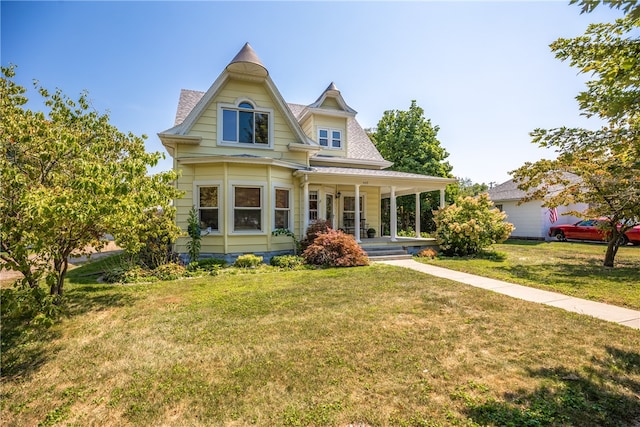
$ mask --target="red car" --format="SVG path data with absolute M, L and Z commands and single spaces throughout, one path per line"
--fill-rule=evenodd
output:
M 606 240 L 606 234 L 600 225 L 607 219 L 590 219 L 580 221 L 575 224 L 560 225 L 550 227 L 549 236 L 555 237 L 560 241 L 565 241 L 568 239 L 582 240 L 601 241 Z M 636 245 L 640 245 L 640 225 L 637 225 L 626 231 L 622 237 L 621 246 L 625 246 L 629 243 Z

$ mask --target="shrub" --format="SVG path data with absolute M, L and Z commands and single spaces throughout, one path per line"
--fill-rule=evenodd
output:
M 300 247 L 302 252 L 306 250 L 314 241 L 319 234 L 327 232 L 332 229 L 330 221 L 322 220 L 316 220 L 307 228 L 305 238 L 300 241 Z
M 308 264 L 336 267 L 364 266 L 369 264 L 368 257 L 352 236 L 341 231 L 331 230 L 324 233 L 319 233 L 313 242 L 303 253 L 303 257 Z
M 105 282 L 110 283 L 134 283 L 153 280 L 150 272 L 138 265 L 131 264 L 113 268 L 105 272 L 102 277 Z
M 175 263 L 168 263 L 159 266 L 151 272 L 151 274 L 161 280 L 175 280 L 185 276 L 187 271 L 185 267 L 179 264 Z
M 437 254 L 437 253 L 434 249 L 430 248 L 428 248 L 421 250 L 417 255 L 417 257 L 434 259 Z
M 406 229 L 408 230 L 400 230 L 397 232 L 397 236 L 400 237 L 406 237 L 413 238 L 417 237 L 415 231 L 411 228 Z M 422 238 L 430 238 L 431 234 L 430 233 L 425 231 L 421 231 L 420 236 Z
M 189 261 L 193 262 L 198 260 L 200 252 L 201 246 L 201 235 L 200 224 L 198 216 L 198 212 L 194 205 L 189 212 L 188 220 L 187 233 L 189 237 L 189 241 L 187 243 L 187 249 L 189 257 Z
M 246 254 L 238 257 L 233 265 L 240 268 L 254 268 L 261 264 L 263 260 L 263 257 L 252 254 Z
M 227 262 L 223 259 L 215 258 L 206 258 L 202 259 L 189 263 L 189 269 L 192 270 L 199 269 L 207 271 L 217 270 L 223 268 L 227 266 Z
M 305 259 L 299 256 L 289 255 L 282 255 L 280 256 L 276 256 L 272 257 L 270 261 L 270 265 L 281 268 L 290 269 L 294 269 L 302 265 Z
M 514 229 L 513 224 L 505 222 L 506 214 L 496 209 L 486 193 L 476 197 L 457 198 L 457 203 L 435 211 L 434 220 L 436 224 L 436 238 L 443 253 L 448 256 L 462 256 L 476 254 L 481 250 L 493 244 L 502 242 L 507 239 Z
M 137 234 L 119 238 L 119 242 L 125 249 L 131 245 L 131 241 L 139 241 L 140 245 L 134 245 L 134 249 L 126 251 L 131 258 L 136 260 L 136 263 L 146 268 L 153 269 L 160 265 L 170 262 L 174 255 L 172 252 L 172 246 L 178 234 L 178 230 L 175 224 L 174 210 L 159 210 L 154 208 L 144 212 L 140 219 L 141 225 L 137 230 Z

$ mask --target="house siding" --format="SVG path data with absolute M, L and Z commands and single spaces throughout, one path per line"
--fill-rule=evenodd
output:
M 270 95 L 265 85 L 260 83 L 231 80 L 224 86 L 203 112 L 188 134 L 190 136 L 199 136 L 203 138 L 199 145 L 181 147 L 180 157 L 190 157 L 207 156 L 211 154 L 211 149 L 215 147 L 217 155 L 232 155 L 253 154 L 257 156 L 275 158 L 303 165 L 306 164 L 306 153 L 289 151 L 288 144 L 295 142 L 300 142 L 290 127 L 278 105 Z M 267 108 L 273 110 L 273 148 L 255 148 L 250 145 L 244 144 L 236 146 L 218 146 L 217 141 L 218 136 L 217 129 L 218 103 L 233 104 L 239 99 L 249 99 L 257 104 L 258 108 Z
M 293 249 L 292 239 L 288 237 L 271 235 L 274 226 L 272 213 L 275 207 L 274 188 L 285 188 L 290 190 L 290 208 L 291 228 L 298 230 L 301 224 L 298 212 L 301 194 L 299 186 L 295 185 L 291 169 L 269 165 L 236 164 L 230 163 L 183 165 L 182 174 L 177 183 L 177 188 L 184 192 L 184 197 L 176 201 L 177 215 L 176 219 L 178 226 L 185 231 L 188 225 L 188 212 L 196 203 L 194 189 L 199 184 L 217 183 L 221 187 L 219 212 L 220 218 L 220 230 L 209 235 L 202 235 L 201 250 L 203 254 L 212 253 L 223 254 L 247 252 L 248 248 L 253 252 L 284 251 Z M 257 186 L 262 188 L 262 229 L 254 232 L 233 232 L 233 209 L 232 190 L 234 185 Z M 184 236 L 177 239 L 176 248 L 177 253 L 185 253 L 188 238 Z

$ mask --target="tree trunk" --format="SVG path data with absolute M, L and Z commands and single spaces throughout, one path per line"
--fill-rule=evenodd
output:
M 615 257 L 617 253 L 619 247 L 620 239 L 620 235 L 617 229 L 614 228 L 610 235 L 605 256 L 604 262 L 603 266 L 613 268 L 614 266 Z
M 55 280 L 50 280 L 50 295 L 56 295 L 60 298 L 63 294 L 63 285 L 64 281 L 68 268 L 68 256 L 64 256 L 59 258 L 54 259 L 54 274 Z

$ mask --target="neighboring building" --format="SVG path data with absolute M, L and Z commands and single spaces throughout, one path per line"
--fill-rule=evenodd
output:
M 506 220 L 514 225 L 515 229 L 510 238 L 535 239 L 545 240 L 549 238 L 548 234 L 550 225 L 571 224 L 578 222 L 581 219 L 573 216 L 563 214 L 569 211 L 581 211 L 587 208 L 587 204 L 576 204 L 565 206 L 558 206 L 554 215 L 547 207 L 542 206 L 542 201 L 534 201 L 518 204 L 527 194 L 523 191 L 518 189 L 517 185 L 512 179 L 493 188 L 488 191 L 490 198 L 499 209 L 505 212 L 508 216 Z
M 384 170 L 392 165 L 382 157 L 355 118 L 357 112 L 349 106 L 333 83 L 310 105 L 286 104 L 266 69 L 250 45 L 246 44 L 229 64 L 206 92 L 181 90 L 174 127 L 157 134 L 174 160 L 174 168 L 182 173 L 176 186 L 186 194 L 176 202 L 178 225 L 186 231 L 189 209 L 197 208 L 202 231 L 201 252 L 206 255 L 223 255 L 228 258 L 247 252 L 271 255 L 292 250 L 291 239 L 285 236 L 273 236 L 271 231 L 281 228 L 289 229 L 301 238 L 310 222 L 323 218 L 354 236 L 360 243 L 368 228 L 381 229 L 381 198 L 391 198 L 391 241 L 396 240 L 395 197 L 437 190 L 443 206 L 445 186 L 456 180 Z M 185 254 L 187 238 L 181 237 L 176 244 L 177 252 Z

